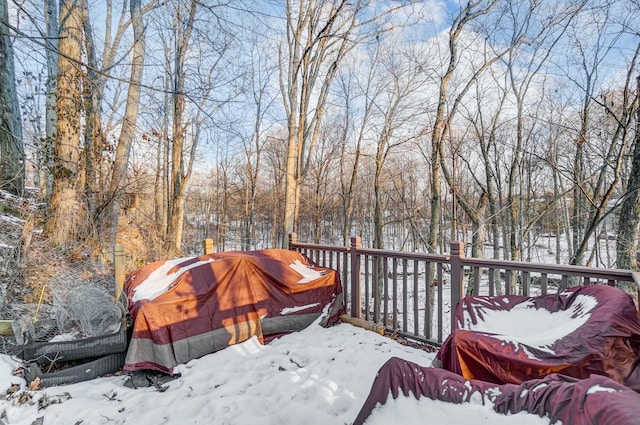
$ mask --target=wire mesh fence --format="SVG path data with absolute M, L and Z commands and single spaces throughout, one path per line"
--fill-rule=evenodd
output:
M 71 266 L 60 265 L 48 281 L 42 284 L 40 296 L 37 303 L 3 303 L 2 315 L 12 320 L 13 335 L 5 335 L 0 338 L 0 350 L 6 353 L 13 353 L 19 347 L 32 342 L 59 341 L 112 334 L 119 331 L 126 312 L 126 298 L 115 299 L 114 278 L 110 270 L 92 261 L 75 263 Z

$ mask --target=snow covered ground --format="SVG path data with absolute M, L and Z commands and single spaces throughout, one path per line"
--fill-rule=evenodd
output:
M 315 323 L 303 331 L 286 335 L 265 346 L 253 339 L 179 366 L 180 377 L 161 386 L 134 389 L 126 386 L 127 375 L 105 377 L 85 382 L 33 391 L 26 389 L 24 380 L 11 374 L 18 362 L 5 355 L 0 355 L 0 425 L 102 424 L 126 424 L 145 425 L 176 424 L 259 425 L 300 424 L 345 425 L 353 422 L 366 398 L 378 370 L 386 360 L 395 356 L 424 365 L 430 365 L 435 354 L 403 345 L 393 340 L 348 324 L 324 328 Z M 422 398 L 418 401 L 410 397 L 391 401 L 376 410 L 367 424 L 424 424 L 426 419 L 442 425 L 468 423 L 471 417 L 474 424 L 505 424 L 540 425 L 549 423 L 549 419 L 530 414 L 503 416 L 478 402 L 465 405 L 454 405 Z M 20 389 L 10 395 L 8 390 L 16 383 Z
M 0 355 L 0 425 L 134 424 L 139 425 L 174 424 L 262 425 L 299 424 L 345 425 L 353 422 L 366 398 L 378 370 L 390 357 L 399 357 L 423 365 L 430 365 L 435 354 L 404 346 L 395 341 L 347 324 L 324 328 L 315 323 L 303 331 L 284 336 L 265 346 L 252 339 L 177 367 L 181 377 L 160 386 L 134 389 L 126 386 L 129 376 L 122 374 L 70 385 L 29 391 L 24 380 L 12 374 L 20 363 L 6 355 Z M 367 424 L 414 424 L 435 423 L 444 425 L 464 423 L 542 425 L 550 421 L 533 414 L 501 415 L 479 401 L 457 405 L 422 398 L 402 397 L 376 409 Z M 443 316 L 443 327 L 448 331 L 451 322 L 448 310 Z M 449 309 L 448 285 L 442 300 Z M 552 255 L 551 249 L 546 249 L 548 256 Z

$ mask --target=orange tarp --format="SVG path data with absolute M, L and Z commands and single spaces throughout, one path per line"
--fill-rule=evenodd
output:
M 129 311 L 133 320 L 133 333 L 125 364 L 126 370 L 153 369 L 170 373 L 176 365 L 240 342 L 255 336 L 262 341 L 269 340 L 285 333 L 300 330 L 312 323 L 326 310 L 323 325 L 332 324 L 345 311 L 339 276 L 335 270 L 315 266 L 307 257 L 294 251 L 273 249 L 247 252 L 233 251 L 152 263 L 131 274 L 125 286 L 125 290 L 129 299 Z

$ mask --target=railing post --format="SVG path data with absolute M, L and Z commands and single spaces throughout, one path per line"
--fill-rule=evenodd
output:
M 288 236 L 288 249 L 290 250 L 294 250 L 293 245 L 297 243 L 297 235 L 294 231 L 294 233 L 290 233 Z
M 635 284 L 636 292 L 636 302 L 639 309 L 640 307 L 640 276 L 637 275 L 639 274 L 633 273 L 632 276 Z M 635 271 L 640 272 L 640 251 L 636 251 L 636 264 Z
M 464 243 L 460 241 L 452 241 L 450 245 L 451 285 L 451 331 L 454 329 L 456 305 L 464 293 L 463 268 L 461 262 L 461 258 L 464 258 Z
M 212 238 L 205 238 L 203 242 L 203 251 L 204 255 L 214 254 L 214 242 Z
M 124 289 L 125 278 L 124 261 L 124 250 L 121 244 L 115 244 L 113 251 L 114 279 L 115 277 L 115 297 L 116 301 L 119 301 Z
M 351 317 L 362 318 L 361 303 L 361 287 L 360 264 L 360 255 L 357 250 L 361 247 L 361 236 L 352 236 L 350 239 L 350 251 L 351 273 Z

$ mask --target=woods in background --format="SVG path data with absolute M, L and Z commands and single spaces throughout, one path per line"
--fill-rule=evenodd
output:
M 377 2 L 361 0 L 312 0 L 226 3 L 190 0 L 101 2 L 82 0 L 0 0 L 0 173 L 2 188 L 18 194 L 27 186 L 37 186 L 48 211 L 46 230 L 51 243 L 62 248 L 87 245 L 96 257 L 115 243 L 138 243 L 140 262 L 198 250 L 203 238 L 214 237 L 218 250 L 283 246 L 290 231 L 313 243 L 346 244 L 353 233 L 362 236 L 364 246 L 443 253 L 451 240 L 460 239 L 471 245 L 471 255 L 531 261 L 531 248 L 554 235 L 556 261 L 633 268 L 638 241 L 640 170 L 639 100 L 640 4 L 635 0 L 500 0 L 463 2 L 456 9 L 447 2 Z M 602 253 L 599 241 L 616 238 L 616 249 Z M 567 246 L 566 259 L 558 253 Z

